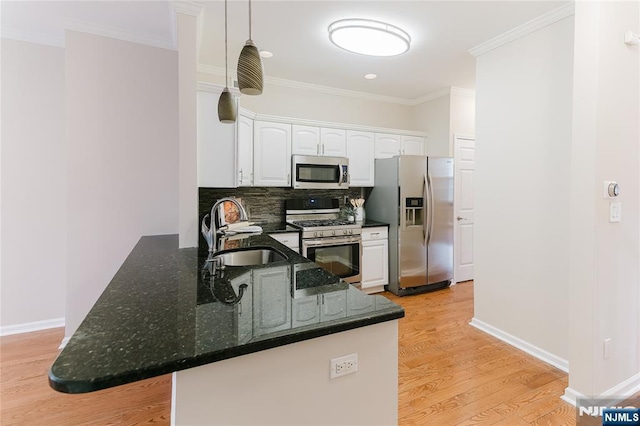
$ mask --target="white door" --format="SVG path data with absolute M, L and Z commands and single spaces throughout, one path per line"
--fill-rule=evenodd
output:
M 473 193 L 474 171 L 474 153 L 475 137 L 454 135 L 455 151 L 455 178 L 454 211 L 455 218 L 454 247 L 454 281 L 459 282 L 474 279 L 473 237 L 474 229 L 474 198 Z

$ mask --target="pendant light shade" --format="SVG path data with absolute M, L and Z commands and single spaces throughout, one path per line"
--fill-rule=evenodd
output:
M 236 119 L 236 105 L 234 97 L 226 86 L 220 96 L 218 104 L 218 115 L 220 122 L 225 123 L 235 123 Z
M 234 97 L 227 87 L 228 78 L 227 49 L 228 42 L 227 37 L 227 0 L 225 0 L 225 87 L 219 98 L 218 107 L 218 117 L 220 122 L 225 123 L 235 123 L 236 119 L 236 105 Z
M 239 57 L 237 70 L 238 72 L 238 85 L 241 93 L 248 95 L 258 95 L 262 94 L 264 82 L 264 74 L 262 60 L 258 50 L 251 37 L 251 0 L 249 0 L 249 38 L 243 48 Z

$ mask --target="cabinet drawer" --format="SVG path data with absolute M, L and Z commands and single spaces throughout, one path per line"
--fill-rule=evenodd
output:
M 388 239 L 388 231 L 387 227 L 376 227 L 372 228 L 362 228 L 362 240 L 364 241 L 384 239 Z
M 295 249 L 299 248 L 299 233 L 295 232 L 290 232 L 292 233 L 288 233 L 268 234 L 273 238 L 283 244 L 290 248 Z

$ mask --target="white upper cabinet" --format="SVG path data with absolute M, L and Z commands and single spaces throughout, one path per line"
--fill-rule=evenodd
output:
M 315 126 L 292 125 L 292 154 L 316 156 L 327 156 L 346 157 L 346 130 L 340 129 L 313 127 Z
M 238 186 L 253 186 L 253 119 L 240 115 L 237 117 L 237 150 Z
M 375 159 L 386 158 L 390 158 L 394 156 L 400 155 L 401 151 L 401 136 L 392 134 L 375 133 Z
M 406 155 L 425 155 L 425 144 L 426 142 L 424 137 L 408 136 L 402 136 L 401 145 L 401 154 Z
M 350 186 L 359 187 L 369 187 L 374 186 L 374 133 L 370 132 L 357 131 L 347 130 L 347 154 L 349 162 Z
M 338 157 L 346 157 L 347 153 L 346 130 L 341 129 L 321 128 L 320 131 L 320 155 Z
M 313 156 L 320 155 L 320 128 L 318 127 L 296 125 L 292 125 L 292 154 Z
M 237 186 L 236 177 L 237 158 L 236 153 L 236 124 L 223 124 L 218 119 L 217 108 L 219 93 L 197 91 L 197 181 L 199 187 L 224 187 L 229 188 Z
M 291 139 L 292 125 L 286 124 L 272 122 L 254 121 L 254 186 L 265 186 L 285 187 L 291 185 Z

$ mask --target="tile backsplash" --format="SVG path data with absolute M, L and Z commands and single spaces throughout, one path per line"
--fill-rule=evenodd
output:
M 370 192 L 370 188 L 353 187 L 345 190 L 318 190 L 269 187 L 210 188 L 201 188 L 199 190 L 199 223 L 217 200 L 224 197 L 231 197 L 241 198 L 251 221 L 262 223 L 267 222 L 283 222 L 285 217 L 285 210 L 284 203 L 286 199 L 321 197 L 338 198 L 342 207 L 345 195 L 351 198 L 366 197 Z

